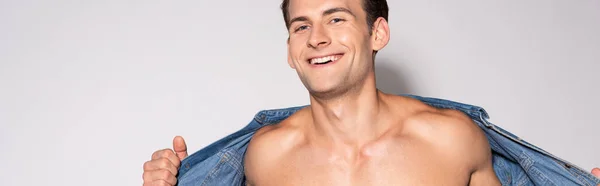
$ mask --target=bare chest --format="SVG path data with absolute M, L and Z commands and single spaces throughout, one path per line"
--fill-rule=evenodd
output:
M 359 185 L 467 185 L 469 178 L 469 171 L 459 164 L 440 157 L 440 154 L 433 149 L 416 146 L 397 144 L 398 146 L 394 147 L 386 146 L 375 146 L 368 148 L 354 156 L 338 156 L 311 150 L 300 150 L 291 155 L 282 162 L 279 171 L 270 176 L 273 185 L 342 185 L 346 186 Z

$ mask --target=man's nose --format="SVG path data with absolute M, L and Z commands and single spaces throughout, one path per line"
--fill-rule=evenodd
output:
M 313 26 L 313 27 L 311 31 L 310 37 L 307 44 L 309 48 L 313 48 L 316 49 L 324 47 L 329 45 L 331 41 L 330 38 L 327 33 L 326 30 L 318 26 Z

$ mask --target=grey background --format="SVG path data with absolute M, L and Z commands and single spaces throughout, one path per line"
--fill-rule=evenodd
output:
M 82 1 L 2 0 L 0 7 L 0 185 L 141 185 L 142 165 L 155 150 L 170 147 L 173 135 L 182 135 L 187 139 L 189 151 L 193 152 L 247 124 L 256 112 L 262 109 L 287 107 L 308 104 L 308 95 L 295 73 L 286 63 L 286 31 L 279 8 L 280 0 L 258 1 L 233 0 L 225 1 L 90 0 Z M 391 42 L 377 58 L 378 87 L 388 92 L 407 93 L 444 98 L 481 106 L 487 109 L 494 123 L 545 149 L 586 169 L 600 165 L 598 110 L 600 103 L 597 71 L 600 66 L 600 0 L 487 0 L 483 1 L 467 0 L 391 0 L 390 5 Z

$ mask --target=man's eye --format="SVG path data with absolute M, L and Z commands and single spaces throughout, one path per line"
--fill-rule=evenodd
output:
M 304 30 L 308 28 L 308 26 L 304 25 L 299 27 L 294 31 L 296 32 Z
M 346 20 L 339 18 L 335 18 L 331 20 L 331 23 L 336 23 L 341 22 Z

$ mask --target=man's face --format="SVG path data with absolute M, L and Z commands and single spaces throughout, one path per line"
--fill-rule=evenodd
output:
M 336 92 L 348 90 L 362 82 L 372 71 L 373 65 L 373 50 L 383 46 L 374 46 L 373 42 L 376 38 L 370 32 L 362 5 L 362 0 L 291 0 L 289 6 L 289 20 L 288 62 L 297 72 L 302 82 L 313 95 L 321 95 L 325 96 Z

